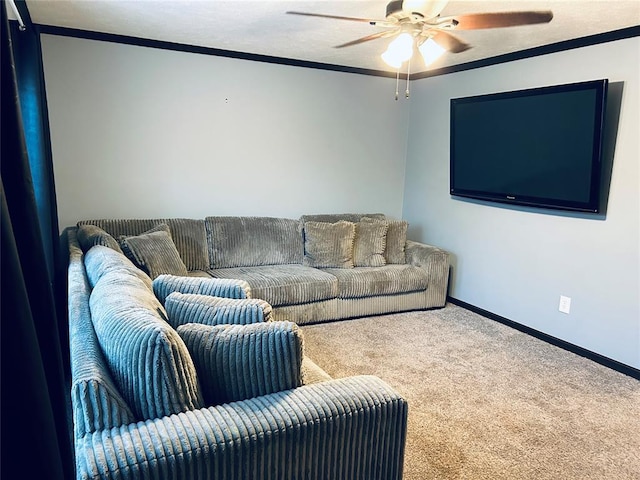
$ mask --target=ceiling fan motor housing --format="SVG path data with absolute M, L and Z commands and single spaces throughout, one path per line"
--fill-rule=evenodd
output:
M 387 4 L 386 11 L 386 17 L 389 17 L 395 14 L 397 14 L 403 11 L 403 0 L 393 0 Z

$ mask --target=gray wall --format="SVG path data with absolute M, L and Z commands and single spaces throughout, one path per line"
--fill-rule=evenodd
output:
M 42 45 L 49 110 L 60 228 L 75 224 L 80 219 L 103 217 L 152 217 L 179 216 L 200 218 L 206 215 L 264 215 L 296 218 L 305 213 L 362 211 L 382 212 L 399 218 L 402 209 L 408 102 L 394 102 L 394 84 L 392 79 L 294 67 L 48 35 L 42 35 Z
M 451 296 L 640 369 L 640 170 L 639 38 L 631 39 L 413 82 L 411 101 L 393 101 L 394 80 L 44 35 L 42 41 L 61 229 L 83 218 L 230 215 L 261 215 L 294 217 L 307 212 L 378 211 L 410 220 L 412 238 L 444 247 L 453 254 Z M 607 219 L 599 219 L 485 205 L 452 199 L 448 194 L 449 98 L 585 80 L 605 77 L 624 87 Z M 572 297 L 571 315 L 558 312 L 559 295 Z
M 413 85 L 403 217 L 412 225 L 411 236 L 442 247 L 453 253 L 453 269 L 450 296 L 634 367 L 640 368 L 640 123 L 640 41 L 638 37 L 464 72 L 415 81 Z M 449 99 L 457 97 L 595 79 L 607 78 L 623 90 L 607 214 L 605 219 L 594 219 L 586 215 L 566 215 L 532 209 L 503 207 L 453 199 L 449 194 Z M 558 311 L 559 295 L 572 297 L 571 312 L 568 316 Z

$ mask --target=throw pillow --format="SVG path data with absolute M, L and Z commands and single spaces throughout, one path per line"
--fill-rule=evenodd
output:
M 185 265 L 180 256 L 172 239 L 169 228 L 166 224 L 160 224 L 140 235 L 134 236 L 121 236 L 119 239 L 123 252 L 140 268 L 144 271 L 153 279 L 162 274 L 170 274 L 180 276 L 187 276 L 188 272 Z
M 120 253 L 123 253 L 118 243 L 111 235 L 101 228 L 95 225 L 86 224 L 88 225 L 79 225 L 77 232 L 77 239 L 82 249 L 85 253 L 96 245 L 101 245 L 112 249 Z
M 304 224 L 304 257 L 303 264 L 307 266 L 319 268 L 353 268 L 354 264 L 353 259 L 353 250 L 355 234 L 355 224 L 351 222 L 343 221 L 332 223 L 311 221 Z
M 375 219 L 367 217 L 363 217 L 355 226 L 354 259 L 354 265 L 364 267 L 373 267 L 382 266 L 386 264 L 385 254 L 386 238 L 388 226 L 386 220 Z
M 385 256 L 387 264 L 406 264 L 405 247 L 407 236 L 408 222 L 401 220 L 389 220 L 386 238 L 386 243 Z
M 301 367 L 303 356 L 303 338 L 298 326 L 292 322 L 280 321 L 247 325 L 225 325 L 211 326 L 196 324 L 180 325 L 177 330 L 187 346 L 195 363 L 206 404 L 213 405 L 246 399 L 294 388 L 302 385 Z
M 261 299 L 234 299 L 195 294 L 186 294 L 175 292 L 166 297 L 165 306 L 169 322 L 175 329 L 180 324 L 195 323 L 210 325 L 227 324 L 246 324 L 273 321 L 271 304 Z
M 190 277 L 161 274 L 153 280 L 153 291 L 160 302 L 164 304 L 167 297 L 174 292 L 187 293 L 238 299 L 251 297 L 251 289 L 249 285 L 246 281 L 238 279 L 225 279 L 209 277 Z

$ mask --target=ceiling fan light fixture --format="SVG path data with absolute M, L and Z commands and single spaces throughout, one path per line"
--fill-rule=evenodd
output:
M 427 66 L 434 62 L 441 56 L 446 52 L 446 49 L 440 45 L 431 38 L 429 38 L 418 47 L 418 48 L 423 58 L 425 65 Z
M 394 68 L 399 68 L 402 64 L 404 62 L 410 59 L 413 53 L 413 37 L 408 33 L 402 33 L 395 38 L 389 45 L 386 51 L 381 56 L 385 63 Z

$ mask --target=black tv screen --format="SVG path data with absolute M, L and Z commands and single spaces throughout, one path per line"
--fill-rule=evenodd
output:
M 594 81 L 452 99 L 450 105 L 450 191 L 451 195 L 520 205 L 598 213 L 601 209 L 600 200 L 602 160 L 602 145 L 605 105 L 608 81 L 604 79 Z

